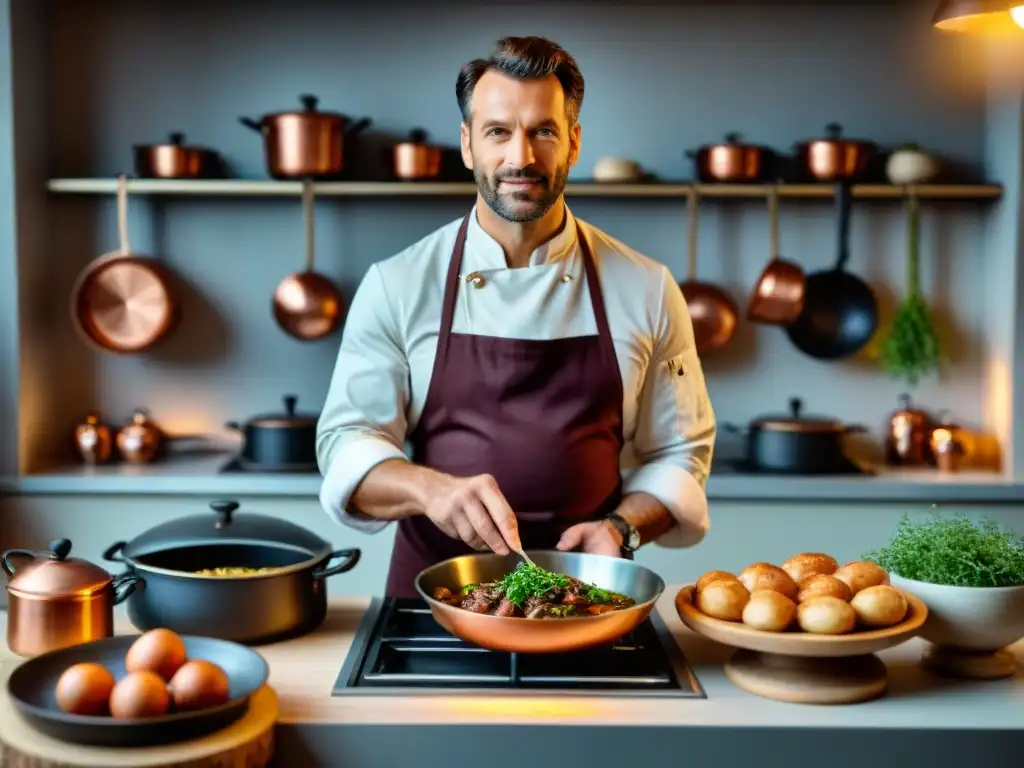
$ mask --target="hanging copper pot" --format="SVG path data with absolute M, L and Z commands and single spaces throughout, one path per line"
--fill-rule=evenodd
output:
M 343 319 L 344 300 L 339 289 L 329 278 L 315 271 L 314 262 L 314 222 L 315 194 L 313 181 L 307 180 L 303 183 L 303 203 L 306 239 L 306 267 L 304 271 L 289 275 L 276 288 L 273 300 L 273 314 L 280 327 L 292 337 L 305 341 L 316 340 L 329 335 L 338 329 Z
M 758 323 L 784 326 L 792 323 L 799 317 L 804 305 L 805 273 L 799 265 L 781 258 L 779 253 L 778 214 L 778 188 L 773 187 L 769 195 L 769 217 L 771 260 L 759 277 L 749 301 L 747 313 L 748 320 Z
M 697 352 L 711 351 L 726 346 L 734 335 L 738 320 L 738 310 L 735 303 L 727 293 L 714 284 L 699 281 L 696 277 L 697 249 L 697 236 L 699 213 L 699 196 L 694 189 L 689 195 L 689 264 L 687 280 L 680 284 L 692 322 Z
M 132 253 L 128 238 L 127 221 L 127 179 L 122 175 L 118 177 L 117 208 L 120 247 L 118 251 L 106 254 L 93 261 L 79 276 L 72 290 L 71 313 L 76 330 L 89 345 L 99 350 L 120 353 L 137 353 L 150 349 L 172 331 L 180 317 L 178 292 L 170 273 L 152 258 Z

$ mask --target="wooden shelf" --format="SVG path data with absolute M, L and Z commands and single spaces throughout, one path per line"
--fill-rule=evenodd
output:
M 568 185 L 566 194 L 571 197 L 636 198 L 684 198 L 695 188 L 702 197 L 765 199 L 772 185 L 744 184 L 643 183 L 632 184 L 575 182 Z M 296 181 L 254 180 L 167 180 L 129 179 L 127 188 L 131 194 L 189 196 L 262 197 L 300 196 L 302 183 Z M 317 195 L 321 197 L 467 197 L 476 193 L 475 184 L 460 182 L 323 182 L 316 185 Z M 939 200 L 996 200 L 1003 195 L 1003 187 L 997 184 L 945 184 L 918 186 L 916 190 L 920 198 Z M 46 186 L 51 193 L 97 195 L 116 193 L 117 183 L 115 178 L 51 179 Z M 822 199 L 834 197 L 834 186 L 830 184 L 789 184 L 778 186 L 780 196 L 786 198 Z M 900 199 L 905 188 L 891 185 L 862 184 L 853 186 L 854 197 L 869 199 Z

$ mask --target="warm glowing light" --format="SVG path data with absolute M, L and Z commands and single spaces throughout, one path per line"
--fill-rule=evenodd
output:
M 1016 24 L 1024 30 L 1024 4 L 1010 9 L 1010 13 L 1011 17 Z
M 493 717 L 509 718 L 525 721 L 578 720 L 589 720 L 612 716 L 615 712 L 609 705 L 597 702 L 585 702 L 581 700 L 565 700 L 541 698 L 505 698 L 498 697 L 476 699 L 472 701 L 456 700 L 449 703 L 445 708 L 452 716 L 470 716 L 474 720 Z
M 934 17 L 933 23 L 936 28 L 942 31 L 983 36 L 1000 36 L 1007 35 L 1018 36 L 1024 28 L 1024 4 L 1019 0 L 946 0 L 940 6 Z

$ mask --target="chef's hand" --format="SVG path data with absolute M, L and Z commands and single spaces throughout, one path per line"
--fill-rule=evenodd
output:
M 447 476 L 429 495 L 424 506 L 426 516 L 440 529 L 452 538 L 461 540 L 474 549 L 483 550 L 489 549 L 503 556 L 520 547 L 517 521 L 514 513 L 491 475 L 480 475 L 468 478 Z
M 557 550 L 568 551 L 580 546 L 585 553 L 621 557 L 623 541 L 621 533 L 608 521 L 598 521 L 580 523 L 572 526 L 564 532 L 556 546 Z

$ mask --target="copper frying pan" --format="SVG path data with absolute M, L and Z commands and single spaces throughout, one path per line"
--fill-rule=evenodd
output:
M 169 272 L 151 258 L 132 253 L 127 233 L 127 180 L 122 174 L 118 179 L 117 207 L 120 250 L 103 255 L 92 262 L 78 277 L 72 291 L 71 312 L 75 328 L 88 344 L 98 350 L 124 354 L 141 352 L 153 346 L 171 331 L 179 319 L 179 298 Z
M 778 188 L 773 186 L 768 196 L 771 260 L 759 277 L 748 303 L 747 318 L 752 322 L 764 324 L 786 326 L 792 324 L 800 314 L 804 306 L 805 276 L 803 269 L 795 263 L 782 259 L 779 254 L 778 211 Z
M 712 351 L 725 346 L 733 338 L 738 322 L 738 309 L 732 298 L 719 287 L 696 279 L 697 246 L 697 236 L 699 213 L 699 197 L 694 189 L 689 196 L 689 258 L 688 279 L 680 284 L 693 325 L 696 348 L 698 352 Z
M 304 271 L 291 274 L 278 284 L 273 297 L 273 311 L 276 321 L 284 331 L 295 338 L 305 341 L 320 339 L 334 332 L 342 322 L 344 301 L 340 291 L 331 280 L 314 269 L 314 214 L 315 192 L 312 180 L 304 180 L 302 192 L 306 237 L 306 267 Z

